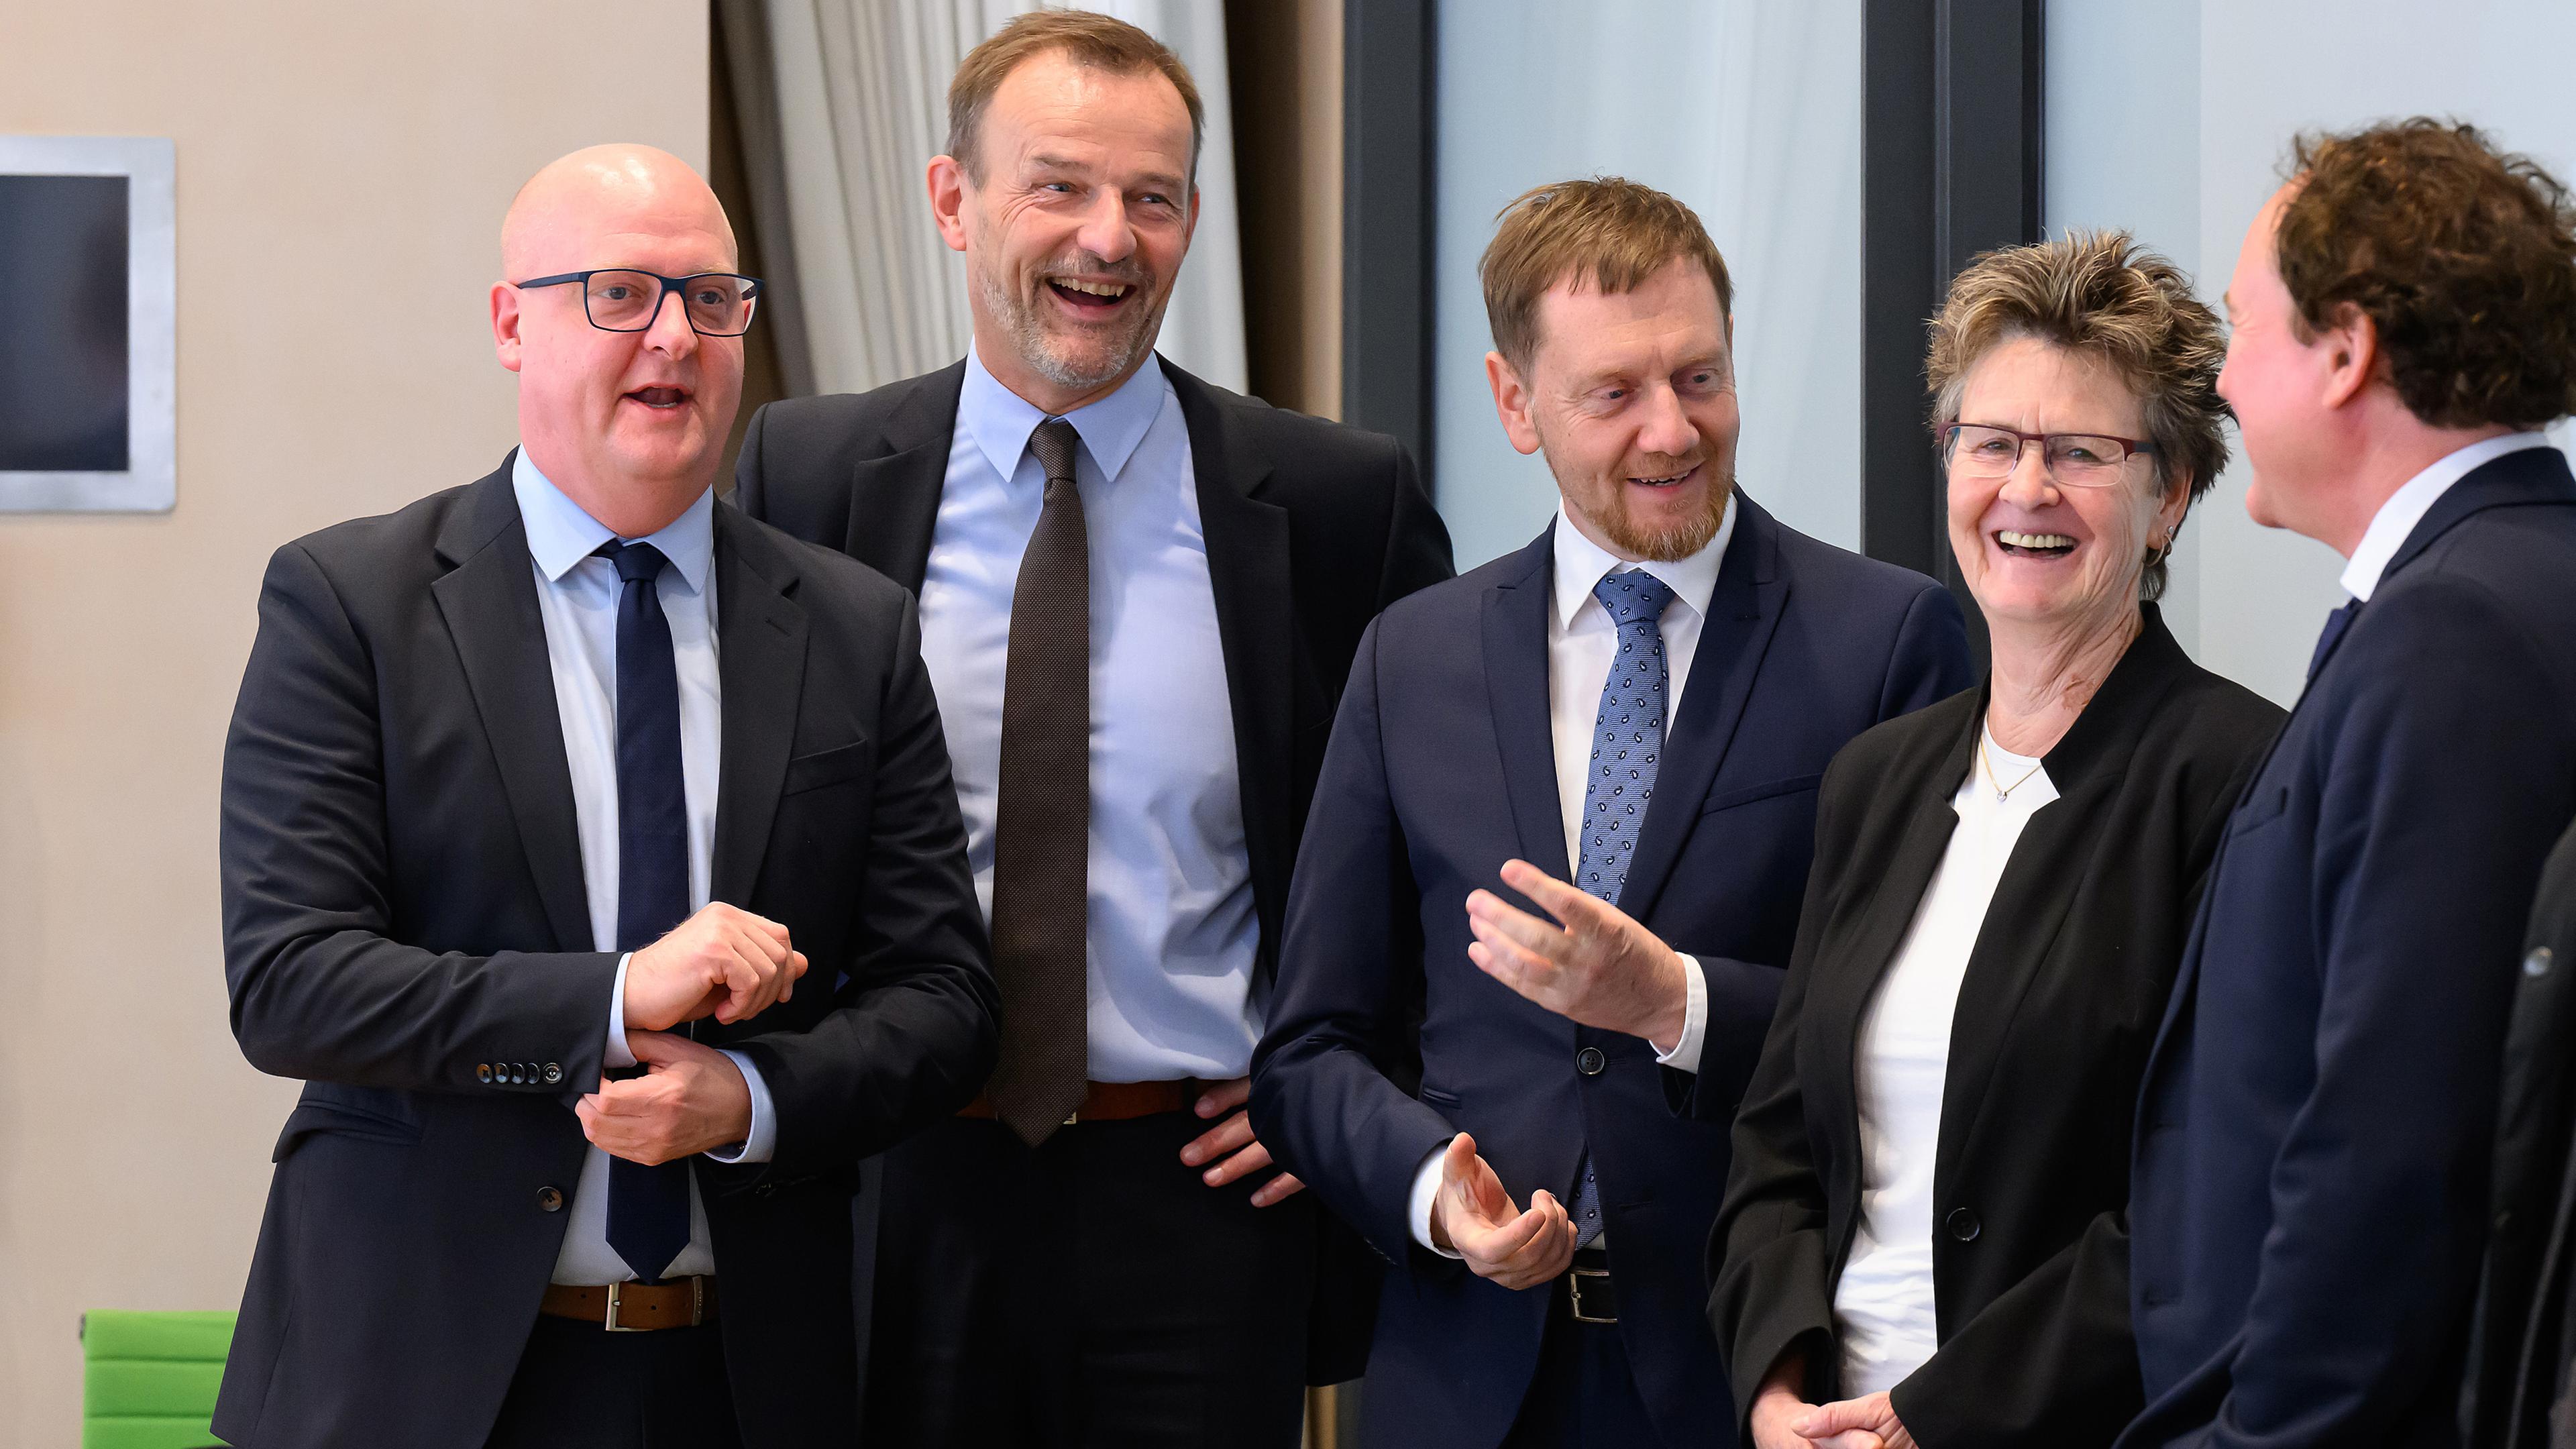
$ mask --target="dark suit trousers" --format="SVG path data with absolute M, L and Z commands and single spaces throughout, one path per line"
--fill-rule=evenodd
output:
M 1536 1370 L 1517 1417 L 1500 1449 L 1653 1449 L 1663 1441 L 1648 1416 L 1632 1374 L 1618 1325 L 1584 1324 L 1572 1319 L 1568 1288 L 1562 1279 L 1550 1287 L 1551 1306 Z
M 510 1386 L 485 1449 L 738 1449 L 740 1441 L 726 1379 L 720 1331 L 715 1325 L 615 1334 L 598 1325 L 540 1315 Z
M 918 1449 L 1070 1449 L 1074 1446 L 1294 1446 L 1300 1433 L 1307 1312 L 1315 1274 L 1316 1209 L 1307 1193 L 1265 1209 L 1251 1206 L 1252 1181 L 1209 1189 L 1177 1155 L 1207 1124 L 1186 1113 L 1074 1125 L 1032 1151 L 995 1121 L 957 1118 L 931 1128 L 886 1154 L 867 1380 L 866 1443 Z

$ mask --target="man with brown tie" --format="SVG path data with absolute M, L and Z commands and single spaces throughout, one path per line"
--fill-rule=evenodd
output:
M 937 690 L 1003 993 L 1001 1060 L 983 1100 L 884 1159 L 877 1192 L 865 1426 L 873 1441 L 911 1445 L 1294 1444 L 1303 1384 L 1353 1377 L 1365 1352 L 1365 1305 L 1319 1289 L 1349 1267 L 1329 1223 L 1254 1138 L 1244 1113 L 1250 1059 L 1264 1022 L 1287 883 L 1335 703 L 1362 630 L 1384 604 L 1451 573 L 1447 537 L 1399 444 L 1223 392 L 1154 357 L 1153 344 L 1195 221 L 1201 103 L 1177 56 L 1132 25 L 1077 11 L 1020 16 L 965 58 L 951 90 L 949 151 L 928 166 L 933 214 L 969 269 L 974 349 L 957 365 L 867 394 L 781 402 L 754 417 L 741 455 L 739 502 L 756 517 L 848 552 L 920 594 L 925 658 Z

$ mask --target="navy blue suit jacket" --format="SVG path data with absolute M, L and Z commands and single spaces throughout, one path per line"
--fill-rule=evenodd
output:
M 2479 467 L 2440 498 L 2396 554 L 2371 598 L 2318 667 L 2275 748 L 2232 815 L 2144 1082 L 2134 1148 L 2131 1299 L 2148 1408 L 2121 1441 L 2131 1445 L 2454 1444 L 2458 1372 L 2483 1239 L 2498 1072 L 2523 925 L 2546 854 L 2576 808 L 2576 482 L 2556 450 L 2513 452 Z
M 1506 1434 L 1535 1367 L 1550 1294 L 1507 1291 L 1416 1245 L 1406 1216 L 1411 1184 L 1423 1158 L 1463 1128 L 1519 1203 L 1541 1186 L 1567 1199 L 1587 1141 L 1600 1179 L 1626 1344 L 1644 1402 L 1670 1445 L 1729 1445 L 1734 1415 L 1704 1308 L 1703 1252 L 1728 1170 L 1727 1126 L 1672 1111 L 1650 1046 L 1639 1038 L 1577 1026 L 1518 997 L 1470 963 L 1464 900 L 1515 855 L 1568 878 L 1547 699 L 1552 536 L 1389 607 L 1363 639 L 1339 711 L 1293 881 L 1271 1027 L 1255 1058 L 1252 1118 L 1264 1143 L 1391 1261 L 1362 1405 L 1366 1443 L 1490 1447 Z M 1803 537 L 1743 498 L 1623 895 L 1622 907 L 1704 965 L 1710 1005 L 1700 1089 L 1737 1100 L 1757 1058 L 1794 940 L 1810 856 L 1817 783 L 1834 752 L 1863 729 L 1962 689 L 1973 679 L 1958 607 L 1935 582 Z M 1406 1075 L 1418 1041 L 1420 1087 L 1409 1092 L 1388 1074 Z M 1585 1047 L 1607 1057 L 1596 1075 L 1577 1068 Z

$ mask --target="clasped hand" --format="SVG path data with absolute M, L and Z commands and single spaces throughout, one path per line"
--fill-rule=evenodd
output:
M 729 1024 L 749 1019 L 791 996 L 809 962 L 793 948 L 787 927 L 720 901 L 702 909 L 654 943 L 633 953 L 627 964 L 622 1008 L 629 1050 L 646 1069 L 644 1075 L 613 1081 L 603 1077 L 596 1092 L 582 1096 L 575 1108 L 587 1139 L 613 1156 L 653 1166 L 744 1141 L 750 1131 L 751 1101 L 748 1084 L 733 1060 L 713 1048 L 670 1033 L 672 1028 L 708 1016 Z
M 1893 1409 L 1887 1391 L 1820 1405 L 1806 1403 L 1799 1389 L 1804 1377 L 1803 1357 L 1794 1353 L 1784 1356 L 1758 1390 L 1748 1418 L 1755 1449 L 1916 1449 L 1916 1444 Z
M 1501 880 L 1556 918 L 1554 923 L 1514 907 L 1489 890 L 1472 891 L 1466 904 L 1474 939 L 1466 949 L 1473 964 L 1526 999 L 1580 1024 L 1641 1037 L 1667 1050 L 1677 1045 L 1685 1027 L 1687 1007 L 1686 967 L 1673 949 L 1621 909 L 1515 858 L 1503 865 Z

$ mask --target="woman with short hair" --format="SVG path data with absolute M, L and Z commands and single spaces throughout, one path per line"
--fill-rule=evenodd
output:
M 2191 663 L 2155 606 L 2179 525 L 2225 462 L 2219 325 L 2174 266 L 2114 232 L 1987 253 L 1958 276 L 1933 326 L 1929 361 L 1951 545 L 1992 637 L 1992 671 L 1982 686 L 1864 733 L 1836 757 L 1820 789 L 1815 863 L 1784 996 L 1734 1130 L 1734 1164 L 1710 1255 L 1719 1268 L 1710 1311 L 1752 1443 L 1764 1449 L 2108 1444 L 2141 1403 L 2130 1331 L 2125 1204 L 2137 1087 L 2225 817 L 2284 715 L 2269 702 Z

